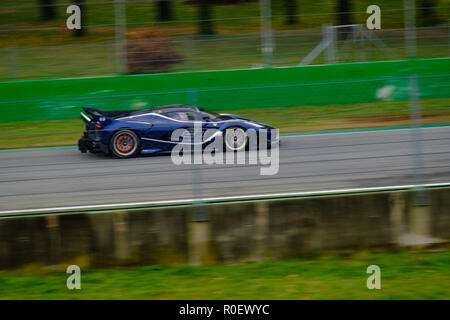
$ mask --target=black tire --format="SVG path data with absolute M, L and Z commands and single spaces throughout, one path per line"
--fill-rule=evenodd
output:
M 245 129 L 241 127 L 231 127 L 226 129 L 224 133 L 224 143 L 226 151 L 237 151 L 246 150 L 248 145 L 248 137 Z
M 130 158 L 136 156 L 139 150 L 140 142 L 138 137 L 134 131 L 128 130 L 121 130 L 113 134 L 110 141 L 110 149 L 113 154 L 117 157 L 122 158 Z

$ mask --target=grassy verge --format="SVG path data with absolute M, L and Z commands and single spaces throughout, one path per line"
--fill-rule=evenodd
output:
M 66 287 L 66 280 L 68 276 L 64 271 L 47 271 L 31 274 L 18 271 L 0 272 L 0 299 L 7 299 L 450 299 L 450 251 L 433 253 L 417 252 L 389 253 L 362 252 L 349 256 L 327 255 L 303 259 L 224 266 L 196 267 L 183 266 L 173 267 L 152 266 L 122 269 L 81 271 L 81 290 L 69 291 Z M 367 290 L 366 283 L 369 276 L 366 272 L 368 265 L 378 265 L 381 269 L 381 290 Z
M 36 0 L 3 0 L 0 6 L 0 81 L 30 79 L 106 75 L 121 73 L 125 67 L 116 65 L 115 54 L 114 2 L 107 3 L 101 0 L 89 0 L 85 11 L 88 27 L 85 37 L 75 37 L 65 28 L 67 16 L 65 5 L 56 6 L 57 18 L 48 22 L 40 22 Z M 261 48 L 259 1 L 225 5 L 213 5 L 212 17 L 219 20 L 214 22 L 215 35 L 204 37 L 198 36 L 198 8 L 193 4 L 183 0 L 173 0 L 174 20 L 167 22 L 157 22 L 155 2 L 131 2 L 126 4 L 127 33 L 151 29 L 167 35 L 173 40 L 173 48 L 184 57 L 184 61 L 171 66 L 171 71 L 211 70 L 237 68 L 246 68 L 263 63 Z M 326 24 L 336 24 L 335 0 L 305 1 L 297 0 L 299 17 L 294 24 L 287 24 L 284 1 L 272 1 L 272 8 L 275 50 L 272 65 L 279 66 L 297 65 L 322 39 L 322 26 Z M 340 42 L 337 46 L 337 58 L 339 62 L 405 59 L 404 32 L 398 29 L 403 28 L 403 4 L 397 0 L 380 0 L 376 3 L 383 9 L 382 30 L 376 32 L 393 55 L 378 49 L 373 42 L 366 41 L 362 48 L 360 43 Z M 448 9 L 435 9 L 441 23 L 431 29 L 417 30 L 417 57 L 426 58 L 448 56 Z M 353 23 L 365 25 L 367 17 L 367 1 L 352 0 Z M 448 5 L 447 0 L 440 0 L 433 3 L 440 8 Z M 319 56 L 313 64 L 323 63 L 323 57 Z
M 245 109 L 235 110 L 220 110 L 224 113 L 233 113 L 270 124 L 280 129 L 281 133 L 309 131 L 368 128 L 379 127 L 404 126 L 410 124 L 407 100 L 394 102 L 359 103 L 355 104 L 318 106 L 309 106 L 278 108 Z M 61 120 L 35 121 L 22 122 L 0 123 L 0 149 L 55 146 L 76 145 L 84 129 L 82 121 L 78 119 L 65 119 Z M 423 124 L 450 123 L 450 98 L 443 99 L 425 99 L 421 101 Z

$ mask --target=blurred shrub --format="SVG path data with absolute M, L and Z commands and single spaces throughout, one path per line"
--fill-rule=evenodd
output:
M 182 62 L 184 58 L 172 49 L 169 39 L 163 34 L 157 31 L 149 31 L 128 33 L 127 44 L 127 53 L 128 73 L 132 74 L 147 73 L 160 73 L 169 72 L 171 65 Z

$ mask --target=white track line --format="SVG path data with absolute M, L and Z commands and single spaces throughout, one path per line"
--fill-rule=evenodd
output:
M 450 186 L 450 182 L 443 183 L 433 183 L 417 185 L 402 185 L 377 187 L 355 188 L 338 189 L 311 191 L 299 192 L 278 193 L 235 196 L 212 197 L 199 199 L 188 199 L 168 200 L 141 202 L 106 204 L 94 205 L 72 206 L 43 208 L 16 210 L 12 210 L 0 211 L 0 215 L 22 214 L 31 213 L 39 213 L 64 212 L 82 210 L 122 209 L 146 206 L 161 205 L 191 204 L 205 202 L 230 201 L 255 200 L 263 200 L 269 198 L 300 197 L 318 195 L 325 195 L 338 194 L 355 193 L 380 191 L 401 190 L 418 188 L 437 187 L 441 187 Z

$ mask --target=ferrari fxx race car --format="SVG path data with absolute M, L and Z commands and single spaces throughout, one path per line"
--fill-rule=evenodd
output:
M 248 134 L 250 130 L 257 134 L 264 129 L 268 145 L 279 142 L 278 131 L 266 124 L 246 118 L 229 114 L 218 114 L 200 109 L 194 106 L 178 104 L 174 105 L 158 106 L 143 110 L 105 111 L 93 108 L 84 108 L 81 116 L 87 126 L 83 136 L 79 141 L 78 146 L 81 152 L 102 152 L 106 154 L 112 154 L 120 158 L 127 158 L 142 154 L 147 154 L 171 151 L 174 146 L 180 143 L 200 144 L 204 147 L 220 136 L 226 150 L 237 151 L 248 148 L 251 141 Z M 177 130 L 184 130 L 184 134 L 175 138 L 173 134 Z M 196 139 L 195 128 L 201 130 L 200 138 Z

